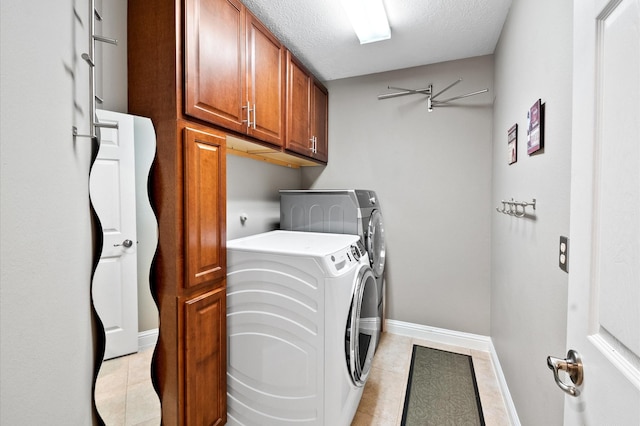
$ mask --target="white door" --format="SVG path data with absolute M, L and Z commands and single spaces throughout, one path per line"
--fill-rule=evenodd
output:
M 581 355 L 584 369 L 583 384 L 578 387 L 578 396 L 565 396 L 565 425 L 599 425 L 640 426 L 640 0 L 579 0 L 574 2 L 574 55 L 573 122 L 569 274 L 567 349 L 573 349 Z
M 135 183 L 134 121 L 132 116 L 99 110 L 97 114 L 100 122 L 117 123 L 118 129 L 100 128 L 100 148 L 90 176 L 90 193 L 92 202 L 103 228 L 103 249 L 94 276 L 92 293 L 96 310 L 104 326 L 106 335 L 105 360 L 138 351 L 137 266 L 136 206 Z

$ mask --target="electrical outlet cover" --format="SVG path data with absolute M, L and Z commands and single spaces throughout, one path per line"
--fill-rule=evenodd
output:
M 564 236 L 560 236 L 559 249 L 559 266 L 563 271 L 568 272 L 568 258 L 569 242 L 568 238 Z

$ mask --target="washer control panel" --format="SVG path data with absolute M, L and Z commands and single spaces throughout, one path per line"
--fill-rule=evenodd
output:
M 355 260 L 358 261 L 365 253 L 365 249 L 364 245 L 361 240 L 358 240 L 355 244 L 351 246 L 351 252 Z

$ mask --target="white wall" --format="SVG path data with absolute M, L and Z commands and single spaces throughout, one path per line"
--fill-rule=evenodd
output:
M 328 82 L 329 96 L 329 162 L 326 168 L 302 170 L 304 187 L 370 189 L 377 192 L 384 218 L 387 246 L 386 282 L 387 318 L 483 335 L 489 335 L 491 183 L 491 141 L 493 85 L 493 56 L 484 56 L 470 59 Z M 431 82 L 437 92 L 461 77 L 465 80 L 439 98 L 443 99 L 489 87 L 490 93 L 460 101 L 457 107 L 438 108 L 429 114 L 422 94 L 379 101 L 376 95 L 387 92 L 387 87 L 424 88 Z
M 565 346 L 568 275 L 558 268 L 558 247 L 560 235 L 567 235 L 569 228 L 569 212 L 572 74 L 572 2 L 549 0 L 514 0 L 495 54 L 495 83 L 493 173 L 493 206 L 498 205 L 501 199 L 515 198 L 519 200 L 537 199 L 536 220 L 519 219 L 496 213 L 492 213 L 492 245 L 491 334 L 522 425 L 562 425 L 564 395 L 556 386 L 546 364 L 546 355 L 563 356 L 566 352 Z M 538 97 L 546 104 L 545 153 L 532 156 L 526 154 L 526 112 Z M 518 145 L 518 161 L 510 167 L 507 163 L 507 130 L 515 123 L 519 124 Z
M 90 309 L 91 241 L 88 190 L 90 143 L 88 138 L 72 138 L 72 125 L 77 125 L 82 133 L 88 132 L 88 100 L 87 65 L 79 56 L 87 50 L 87 3 L 71 0 L 26 2 L 19 0 L 2 0 L 0 15 L 1 40 L 0 153 L 1 166 L 0 191 L 0 275 L 0 335 L 0 425 L 86 424 L 92 424 L 91 394 L 94 348 Z M 74 8 L 83 23 L 74 18 Z
M 276 165 L 234 155 L 227 155 L 227 240 L 233 239 L 279 229 L 280 215 L 280 204 L 279 189 L 301 189 L 301 170 Z M 243 224 L 240 219 L 240 215 L 246 215 L 247 219 Z

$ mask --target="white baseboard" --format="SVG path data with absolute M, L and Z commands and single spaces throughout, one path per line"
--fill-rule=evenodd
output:
M 152 329 L 144 331 L 138 333 L 138 351 L 143 350 L 156 345 L 158 338 L 159 329 L 157 327 L 156 329 Z
M 488 352 L 490 356 L 504 400 L 509 417 L 513 426 L 521 426 L 515 407 L 512 399 L 494 346 L 489 336 L 480 335 L 433 327 L 387 319 L 385 322 L 385 331 L 390 333 L 454 346 L 458 346 L 476 350 Z
M 393 320 L 387 319 L 385 322 L 385 330 L 390 333 L 416 338 L 422 339 L 449 345 L 465 347 L 471 349 L 489 352 L 491 347 L 491 342 L 490 337 L 482 335 L 461 332 L 433 327 Z
M 490 349 L 489 351 L 494 368 L 503 397 L 509 417 L 513 426 L 521 426 L 517 412 L 508 388 L 504 374 L 500 364 L 498 356 L 492 341 L 490 341 Z

